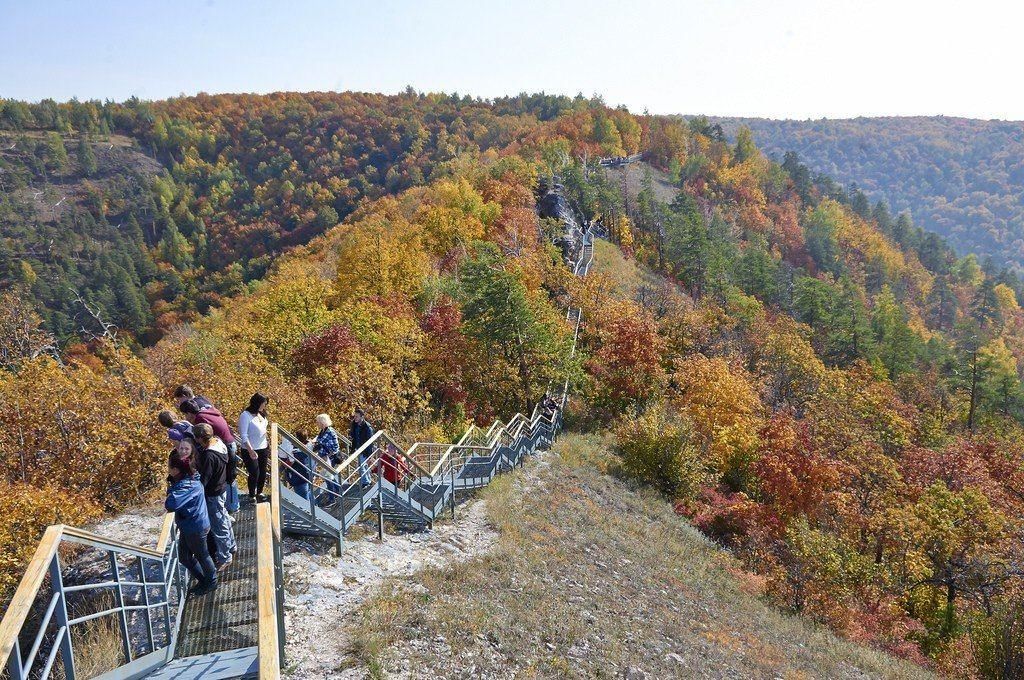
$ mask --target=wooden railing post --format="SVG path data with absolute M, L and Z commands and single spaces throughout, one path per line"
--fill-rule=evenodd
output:
M 272 536 L 272 551 L 275 581 L 275 590 L 276 612 L 278 624 L 279 657 L 279 665 L 283 662 L 285 654 L 284 591 L 283 554 L 281 521 L 281 487 L 279 449 L 280 439 L 277 422 L 271 423 L 270 441 L 271 487 L 272 491 L 270 500 Z
M 258 649 L 259 679 L 264 680 L 276 680 L 280 677 L 282 637 L 278 616 L 276 572 L 274 555 L 272 510 L 269 504 L 261 503 L 256 505 L 257 563 L 257 571 Z

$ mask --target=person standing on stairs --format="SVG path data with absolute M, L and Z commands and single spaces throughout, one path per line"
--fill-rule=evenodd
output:
M 302 448 L 295 446 L 286 438 L 282 438 L 279 447 L 279 454 L 282 466 L 288 483 L 299 496 L 308 501 L 315 502 L 312 484 L 312 473 L 310 469 L 308 456 Z M 296 438 L 301 442 L 306 442 L 308 438 L 302 431 L 296 433 Z
M 227 496 L 227 508 L 230 513 L 235 513 L 239 508 L 239 496 L 236 481 L 238 443 L 226 420 L 218 409 L 205 396 L 195 395 L 193 389 L 186 385 L 181 385 L 175 390 L 174 398 L 179 410 L 193 423 L 206 422 L 212 426 L 216 435 L 224 442 L 228 449 L 229 455 L 229 468 Z
M 235 540 L 229 514 L 226 508 L 226 497 L 229 456 L 226 446 L 222 440 L 215 435 L 210 425 L 203 423 L 196 426 L 194 430 L 196 440 L 199 447 L 196 466 L 203 484 L 210 523 L 209 539 L 212 557 L 219 570 L 223 570 L 231 563 L 235 549 Z
M 383 446 L 381 455 L 374 469 L 379 477 L 386 480 L 396 487 L 400 487 L 404 478 L 410 471 L 409 467 L 404 458 L 400 456 L 397 447 L 390 443 Z
M 196 395 L 190 386 L 186 385 L 181 385 L 176 388 L 173 396 L 176 406 L 181 410 L 182 404 L 186 401 L 192 400 L 197 404 L 200 409 L 213 408 L 212 401 L 201 395 Z
M 316 421 L 319 431 L 312 445 L 313 451 L 329 461 L 334 467 L 342 463 L 340 441 L 329 414 L 322 413 L 316 416 Z M 327 499 L 324 505 L 333 505 L 341 500 L 342 489 L 336 481 L 330 480 L 327 484 Z
M 199 475 L 195 470 L 192 460 L 176 451 L 168 462 L 168 489 L 164 509 L 175 514 L 175 520 L 180 533 L 178 546 L 179 560 L 197 581 L 197 585 L 189 591 L 190 595 L 197 596 L 213 591 L 217 586 L 217 571 L 209 552 L 207 542 L 210 525 L 205 499 L 204 489 Z
M 267 434 L 268 423 L 267 414 L 268 398 L 257 391 L 250 399 L 249 404 L 240 414 L 238 429 L 244 462 L 248 473 L 248 491 L 250 499 L 254 502 L 267 500 L 263 493 L 267 478 L 270 449 Z
M 362 408 L 356 407 L 353 414 L 350 432 L 350 438 L 353 451 L 357 451 L 367 443 L 374 435 L 373 427 L 365 419 L 365 414 Z M 365 488 L 371 484 L 370 472 L 367 462 L 369 458 L 373 453 L 373 444 L 360 453 L 359 463 L 360 479 L 361 486 Z

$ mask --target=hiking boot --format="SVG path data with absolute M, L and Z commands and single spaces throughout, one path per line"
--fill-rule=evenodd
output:
M 206 585 L 196 585 L 187 592 L 190 597 L 201 597 L 217 589 L 217 583 L 216 582 Z

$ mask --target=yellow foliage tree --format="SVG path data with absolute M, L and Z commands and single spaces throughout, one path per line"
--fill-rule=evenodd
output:
M 441 180 L 431 187 L 425 204 L 416 216 L 416 221 L 423 226 L 427 250 L 436 256 L 443 257 L 456 248 L 465 248 L 471 241 L 482 239 L 487 229 L 501 214 L 501 206 L 493 202 L 486 202 L 481 194 L 465 178 Z
M 692 422 L 697 435 L 709 457 L 709 464 L 716 468 L 732 483 L 741 486 L 745 480 L 746 468 L 758 445 L 758 431 L 762 423 L 762 406 L 751 378 L 740 368 L 719 357 L 710 358 L 701 354 L 695 354 L 675 362 L 672 380 L 674 387 L 673 399 Z

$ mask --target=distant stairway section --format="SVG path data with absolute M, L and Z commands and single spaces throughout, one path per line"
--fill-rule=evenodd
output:
M 453 444 L 418 442 L 407 448 L 386 431 L 380 431 L 336 466 L 321 457 L 276 422 L 271 428 L 271 463 L 275 498 L 280 499 L 281 525 L 290 534 L 318 536 L 332 541 L 340 555 L 346 534 L 365 513 L 376 513 L 381 536 L 385 519 L 407 529 L 427 528 L 446 511 L 454 512 L 456 495 L 485 487 L 499 474 L 522 464 L 526 457 L 550 446 L 559 431 L 570 385 L 568 381 L 548 391 L 553 392 L 559 408 L 546 410 L 538 404 L 529 417 L 518 413 L 506 423 L 497 420 L 486 431 L 472 424 L 460 440 Z M 287 486 L 278 471 L 278 446 L 285 440 L 308 461 L 302 470 L 291 472 L 308 485 L 310 492 L 305 498 Z M 579 246 L 572 272 L 578 276 L 587 276 L 593 261 L 593 235 L 580 230 L 574 237 Z M 582 315 L 580 308 L 569 308 L 565 318 L 573 329 L 572 351 L 575 355 Z

